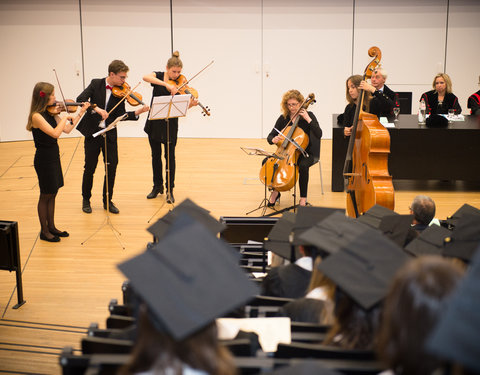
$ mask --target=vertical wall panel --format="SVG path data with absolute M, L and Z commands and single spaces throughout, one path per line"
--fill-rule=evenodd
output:
M 221 0 L 186 1 L 174 1 L 174 48 L 179 50 L 184 64 L 184 74 L 189 79 L 213 59 L 215 63 L 191 82 L 191 86 L 198 90 L 200 101 L 211 108 L 211 117 L 202 117 L 200 108 L 192 108 L 187 118 L 180 121 L 180 136 L 195 137 L 212 137 L 257 138 L 261 137 L 261 112 L 262 108 L 261 97 L 261 0 L 234 0 L 226 2 Z
M 32 135 L 25 128 L 29 111 L 33 86 L 40 81 L 46 81 L 56 85 L 53 68 L 57 70 L 62 88 L 67 98 L 71 98 L 82 88 L 80 36 L 78 5 L 78 0 L 49 1 L 23 0 L 2 0 L 0 4 L 0 47 L 2 58 L 2 63 L 0 71 L 0 79 L 4 88 L 0 95 L 0 141 L 32 139 Z M 57 99 L 61 97 L 58 88 L 56 88 Z
M 453 84 L 453 91 L 458 97 L 463 110 L 462 113 L 469 115 L 470 111 L 467 107 L 467 100 L 470 95 L 479 90 L 480 62 L 480 2 L 473 0 L 450 0 L 450 9 L 446 66 L 446 71 L 451 77 Z
M 316 115 L 324 134 L 324 138 L 331 138 L 331 112 L 343 112 L 345 96 L 344 82 L 351 72 L 352 0 L 322 1 L 300 0 L 293 3 L 289 1 L 265 0 L 263 14 L 263 59 L 264 63 L 263 80 L 263 126 L 262 133 L 264 137 L 270 132 L 280 112 L 280 102 L 283 93 L 292 88 L 299 89 L 305 96 L 313 91 L 318 102 L 309 109 Z
M 140 85 L 135 91 L 142 94 L 145 103 L 150 104 L 152 90 L 150 85 L 142 80 L 142 76 L 155 70 L 163 70 L 166 62 L 165 56 L 170 57 L 170 4 L 168 0 L 158 1 L 150 0 L 128 1 L 124 0 L 112 2 L 108 0 L 82 0 L 82 10 L 85 64 L 85 79 L 87 86 L 92 78 L 106 77 L 108 73 L 108 64 L 115 59 L 119 59 L 125 62 L 130 68 L 128 75 L 127 83 L 133 87 L 141 81 Z M 118 128 L 119 136 L 145 136 L 143 129 L 147 114 L 142 114 L 138 121 L 126 121 L 121 123 Z M 127 104 L 127 110 L 135 109 Z

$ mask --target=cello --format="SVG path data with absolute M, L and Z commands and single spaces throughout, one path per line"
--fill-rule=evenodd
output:
M 315 102 L 315 97 L 312 92 L 303 102 L 293 117 L 295 119 L 293 122 L 290 120 L 286 127 L 281 132 L 285 139 L 280 144 L 274 154 L 268 158 L 261 168 L 259 176 L 261 181 L 269 187 L 280 192 L 292 189 L 296 184 L 298 177 L 298 167 L 297 162 L 300 152 L 304 150 L 309 145 L 309 137 L 301 128 L 297 126 L 300 118 L 299 112 L 303 109 L 307 109 L 309 105 Z
M 394 190 L 391 176 L 388 171 L 388 155 L 390 151 L 390 136 L 388 131 L 379 121 L 377 116 L 363 111 L 365 95 L 364 90 L 360 90 L 353 124 L 343 172 L 345 190 L 347 194 L 347 215 L 351 217 L 358 217 L 374 205 L 378 204 L 392 210 L 394 209 Z M 381 50 L 377 47 L 371 47 L 367 53 L 374 59 L 367 65 L 364 74 L 363 80 L 369 79 L 381 60 Z

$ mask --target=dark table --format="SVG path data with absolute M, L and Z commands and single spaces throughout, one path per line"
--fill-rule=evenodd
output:
M 418 124 L 417 115 L 400 115 L 395 128 L 387 128 L 390 134 L 391 142 L 389 160 L 389 172 L 394 180 L 406 179 L 411 180 L 447 180 L 480 181 L 480 116 L 465 116 L 465 121 L 455 121 L 447 128 L 429 128 Z M 337 125 L 337 114 L 332 114 L 333 137 L 332 154 L 332 192 L 344 191 L 343 169 L 349 138 L 345 138 L 343 134 L 343 128 Z

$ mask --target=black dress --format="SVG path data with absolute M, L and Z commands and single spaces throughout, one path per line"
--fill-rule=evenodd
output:
M 454 109 L 456 114 L 461 114 L 462 110 L 457 97 L 452 93 L 447 93 L 445 94 L 443 102 L 439 102 L 438 98 L 438 94 L 435 90 L 431 90 L 422 94 L 420 101 L 424 99 L 426 105 L 426 109 L 429 114 L 448 114 L 448 109 Z
M 34 166 L 38 177 L 40 190 L 41 194 L 56 194 L 59 188 L 64 185 L 63 175 L 61 165 L 58 146 L 57 139 L 50 136 L 37 128 L 31 128 L 36 149 L 34 160 Z M 46 112 L 41 114 L 54 129 L 57 125 L 54 117 Z

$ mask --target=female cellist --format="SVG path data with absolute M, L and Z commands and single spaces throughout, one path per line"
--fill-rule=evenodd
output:
M 297 90 L 289 90 L 283 96 L 281 103 L 282 114 L 277 120 L 274 127 L 268 136 L 267 141 L 271 144 L 276 144 L 285 140 L 276 130 L 283 131 L 289 122 L 292 123 L 296 120 L 295 115 L 298 112 L 297 116 L 299 116 L 298 127 L 302 129 L 309 137 L 309 142 L 306 148 L 307 157 L 300 155 L 298 160 L 299 174 L 300 197 L 299 204 L 303 206 L 307 205 L 307 197 L 309 174 L 309 167 L 314 164 L 314 156 L 318 155 L 320 147 L 320 139 L 322 136 L 322 131 L 316 118 L 312 112 L 308 111 L 303 108 L 299 111 L 299 107 L 304 101 L 303 95 Z M 267 204 L 268 207 L 273 207 L 280 198 L 280 192 L 274 189 Z
M 168 122 L 168 133 L 167 131 L 167 120 L 147 120 L 144 130 L 148 135 L 151 150 L 153 175 L 153 190 L 147 195 L 147 199 L 152 199 L 164 192 L 163 183 L 162 161 L 161 156 L 163 142 L 165 159 L 168 164 L 166 170 L 166 185 L 167 195 L 166 199 L 167 203 L 174 203 L 173 191 L 175 175 L 175 147 L 177 142 L 178 124 L 178 118 L 171 118 Z M 175 51 L 167 62 L 165 72 L 157 71 L 151 73 L 144 76 L 143 80 L 150 83 L 153 88 L 152 101 L 154 96 L 169 96 L 174 95 L 178 92 L 178 88 L 174 81 L 180 77 L 183 66 L 183 63 L 179 57 L 179 52 Z M 198 104 L 198 100 L 192 98 L 190 102 L 190 107 Z
M 56 100 L 53 85 L 45 82 L 39 82 L 34 87 L 32 96 L 30 112 L 28 118 L 26 129 L 32 133 L 36 149 L 34 161 L 34 166 L 39 180 L 40 194 L 37 208 L 41 228 L 40 239 L 49 242 L 59 242 L 61 237 L 69 237 L 68 232 L 57 229 L 54 222 L 55 200 L 58 190 L 64 184 L 57 140 L 62 133 L 70 133 L 75 127 L 82 116 L 90 105 L 90 103 L 84 103 L 78 115 L 74 116 L 69 114 L 62 118 L 57 114 L 51 114 L 46 108 L 55 104 Z

